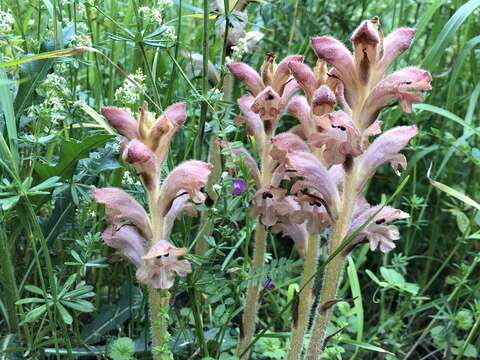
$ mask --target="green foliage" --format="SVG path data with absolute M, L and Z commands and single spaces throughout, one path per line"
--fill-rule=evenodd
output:
M 164 172 L 187 158 L 207 159 L 210 136 L 248 146 L 257 161 L 257 148 L 235 119 L 240 113 L 235 101 L 245 90 L 235 82 L 231 91 L 222 87 L 228 55 L 216 25 L 238 23 L 238 15 L 229 11 L 213 11 L 213 2 L 208 2 L 209 17 L 204 27 L 203 0 L 169 2 L 165 0 L 57 1 L 3 1 L 0 10 L 0 323 L 0 359 L 102 357 L 117 359 L 148 359 L 151 355 L 147 298 L 135 280 L 135 269 L 104 245 L 99 232 L 105 228 L 105 212 L 90 200 L 90 187 L 122 186 L 146 204 L 140 180 L 121 159 L 120 140 L 101 114 L 102 106 L 124 106 L 134 114 L 145 100 L 156 116 L 172 102 L 187 102 L 188 118 L 182 130 L 176 133 Z M 262 31 L 265 36 L 254 52 L 234 54 L 258 70 L 266 52 L 274 51 L 280 60 L 285 54 L 300 53 L 311 66 L 317 61 L 308 41 L 312 35 L 332 34 L 347 43 L 353 29 L 364 19 L 378 15 L 385 35 L 398 26 L 413 26 L 418 29 L 414 45 L 394 66 L 419 65 L 432 71 L 434 85 L 424 104 L 414 106 L 414 114 L 403 114 L 395 103 L 382 116 L 383 128 L 415 123 L 421 132 L 406 154 L 410 164 L 398 182 L 382 171 L 373 180 L 364 196 L 377 204 L 382 194 L 390 194 L 402 183 L 402 194 L 393 199 L 393 206 L 405 209 L 411 217 L 400 226 L 401 237 L 394 252 L 385 256 L 358 245 L 351 254 L 339 292 L 324 359 L 477 358 L 480 345 L 479 279 L 480 189 L 479 47 L 480 1 L 344 1 L 286 0 L 249 2 L 247 30 Z M 253 280 L 262 286 L 269 279 L 276 288 L 260 292 L 260 331 L 267 330 L 253 347 L 253 359 L 285 359 L 294 311 L 292 301 L 299 286 L 302 262 L 288 237 L 268 235 L 266 265 L 252 275 L 250 270 L 254 221 L 249 214 L 256 186 L 244 157 L 233 160 L 228 149 L 222 149 L 222 175 L 213 188 L 219 198 L 212 207 L 197 206 L 197 211 L 212 224 L 204 234 L 200 218 L 183 217 L 175 226 L 171 241 L 190 250 L 187 258 L 193 265 L 193 274 L 175 284 L 168 314 L 162 314 L 171 335 L 167 346 L 156 353 L 181 360 L 205 355 L 205 359 L 233 360 L 247 282 Z M 189 57 L 190 52 L 208 58 L 220 76 L 220 84 L 211 86 Z M 249 189 L 239 197 L 232 197 L 232 176 L 246 180 Z M 203 235 L 209 248 L 204 254 L 194 254 L 194 247 Z M 283 116 L 282 130 L 294 124 L 292 117 Z M 72 50 L 79 46 L 90 46 L 100 52 Z M 203 33 L 208 37 L 208 53 L 204 54 Z M 64 51 L 62 58 L 49 51 Z
M 127 337 L 121 337 L 112 342 L 109 352 L 109 357 L 113 360 L 130 360 L 134 359 L 135 347 L 133 340 Z

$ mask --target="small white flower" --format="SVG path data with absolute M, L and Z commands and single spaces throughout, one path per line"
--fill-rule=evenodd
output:
M 141 93 L 137 86 L 135 86 L 132 82 L 127 79 L 125 79 L 121 87 L 115 91 L 115 96 L 117 100 L 121 103 L 125 105 L 133 105 L 137 103 L 140 99 Z M 145 85 L 146 77 L 143 73 L 141 69 L 137 69 L 137 70 L 134 74 L 130 74 L 129 77 L 131 78 L 139 85 L 143 88 Z
M 4 11 L 0 10 L 0 35 L 4 36 L 9 35 L 13 28 L 14 22 L 14 18 L 10 11 L 11 10 Z

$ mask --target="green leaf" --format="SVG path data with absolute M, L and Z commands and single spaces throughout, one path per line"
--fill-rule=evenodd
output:
M 480 204 L 475 201 L 468 196 L 446 185 L 436 181 L 430 178 L 431 166 L 427 173 L 427 177 L 432 185 L 441 191 L 446 193 L 446 194 L 455 198 L 461 201 L 470 206 L 474 207 L 478 210 L 480 210 Z
M 341 337 L 340 341 L 343 343 L 356 346 L 366 350 L 368 350 L 376 352 L 389 354 L 394 355 L 394 354 L 380 347 L 363 342 L 356 341 L 345 337 Z
M 31 298 L 26 298 L 19 300 L 14 303 L 17 305 L 21 305 L 33 303 L 41 303 L 45 302 L 45 300 L 44 298 L 30 297 Z
M 63 322 L 68 325 L 72 324 L 73 320 L 72 316 L 71 316 L 67 310 L 61 303 L 57 303 L 56 306 L 57 309 L 61 317 Z
M 362 298 L 362 293 L 355 264 L 351 256 L 347 256 L 348 263 L 347 272 L 352 295 L 354 299 L 354 307 L 356 315 L 357 329 L 357 335 L 356 340 L 361 341 L 363 336 L 364 318 L 364 314 Z
M 45 313 L 47 309 L 47 305 L 45 304 L 33 309 L 26 314 L 24 321 L 28 323 L 30 322 L 34 322 L 35 321 Z
M 432 71 L 436 69 L 440 57 L 453 39 L 459 28 L 467 18 L 469 15 L 473 14 L 475 9 L 480 5 L 480 0 L 470 0 L 460 7 L 444 26 L 441 32 L 427 54 L 423 62 L 423 66 Z
M 92 312 L 96 309 L 95 308 L 93 304 L 85 300 L 79 299 L 75 299 L 77 300 L 70 301 L 66 300 L 62 300 L 62 304 L 69 308 L 82 312 L 89 313 L 87 312 Z
M 5 211 L 9 210 L 10 209 L 17 204 L 20 198 L 20 196 L 19 195 L 15 195 L 10 197 L 0 199 L 0 208 Z
M 403 289 L 405 285 L 405 280 L 402 274 L 398 273 L 396 270 L 384 267 L 380 267 L 380 272 L 384 280 L 393 285 L 399 288 Z
M 43 296 L 45 296 L 45 294 L 43 290 L 36 286 L 32 285 L 25 285 L 25 289 L 30 292 Z
M 86 138 L 81 141 L 63 139 L 60 148 L 59 161 L 56 165 L 52 165 L 37 163 L 35 167 L 35 170 L 42 180 L 52 177 L 57 177 L 66 178 L 71 177 L 78 161 L 79 160 L 87 156 L 90 151 L 105 144 L 108 140 L 113 139 L 111 135 L 100 134 L 98 135 L 94 135 Z

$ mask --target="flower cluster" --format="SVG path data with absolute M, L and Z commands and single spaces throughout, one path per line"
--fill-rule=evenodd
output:
M 9 35 L 13 28 L 14 22 L 14 18 L 10 11 L 6 11 L 0 10 L 0 36 L 5 36 Z
M 194 204 L 205 201 L 205 196 L 200 190 L 205 186 L 212 165 L 194 160 L 184 162 L 171 171 L 160 185 L 161 167 L 167 157 L 171 139 L 186 120 L 185 106 L 182 102 L 169 106 L 162 115 L 155 119 L 144 104 L 136 121 L 129 113 L 119 108 L 109 107 L 103 109 L 102 113 L 116 130 L 127 139 L 121 143 L 120 149 L 123 160 L 133 166 L 140 175 L 148 194 L 150 206 L 150 217 L 141 205 L 123 190 L 115 188 L 94 189 L 92 193 L 96 201 L 106 206 L 106 215 L 111 225 L 101 234 L 105 243 L 116 250 L 137 267 L 137 280 L 156 288 L 166 289 L 172 286 L 175 273 L 183 277 L 191 271 L 191 265 L 185 260 L 179 260 L 179 257 L 186 254 L 186 248 L 176 248 L 167 241 L 175 221 L 184 211 L 193 215 L 197 214 Z
M 123 105 L 132 106 L 136 104 L 140 101 L 140 89 L 129 80 L 125 79 L 121 87 L 117 88 L 115 92 L 115 97 L 119 103 Z M 143 73 L 139 67 L 135 73 L 128 75 L 133 80 L 141 87 L 145 86 L 146 77 Z
M 351 211 L 347 220 L 351 225 L 349 232 L 353 232 L 374 214 L 378 212 L 356 239 L 355 244 L 368 239 L 372 250 L 378 247 L 385 252 L 393 249 L 399 236 L 397 228 L 389 224 L 392 220 L 407 218 L 407 214 L 397 209 L 371 207 L 360 193 L 380 165 L 389 162 L 396 173 L 407 165 L 405 156 L 399 153 L 417 133 L 416 126 L 401 126 L 382 133 L 379 117 L 382 111 L 394 101 L 399 101 L 403 111 L 411 112 L 413 103 L 423 102 L 423 91 L 430 89 L 431 78 L 429 72 L 413 67 L 407 67 L 386 76 L 387 69 L 396 58 L 409 48 L 415 33 L 414 29 L 400 28 L 384 38 L 377 18 L 362 23 L 352 34 L 353 54 L 335 38 L 326 36 L 312 38 L 312 46 L 319 59 L 314 69 L 305 64 L 301 56 L 289 56 L 277 66 L 273 55 L 268 55 L 260 75 L 248 65 L 241 63 L 229 64 L 229 69 L 248 89 L 252 95 L 246 95 L 237 101 L 244 115 L 239 119 L 246 123 L 248 131 L 255 136 L 257 146 L 269 148 L 272 175 L 267 183 L 263 183 L 256 196 L 254 214 L 259 216 L 264 225 L 287 229 L 300 248 L 304 248 L 306 233 L 321 233 L 327 228 L 332 228 L 339 219 L 346 196 L 344 188 L 347 176 Z M 275 134 L 278 120 L 285 110 L 300 122 L 286 133 Z M 282 179 L 295 180 L 290 189 L 280 189 L 279 184 Z M 305 95 L 293 95 L 300 86 Z

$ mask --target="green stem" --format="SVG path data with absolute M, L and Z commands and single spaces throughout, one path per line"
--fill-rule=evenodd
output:
M 300 288 L 303 289 L 299 296 L 299 300 L 298 307 L 295 311 L 293 329 L 288 356 L 288 360 L 293 360 L 300 359 L 302 354 L 305 334 L 307 329 L 311 311 L 312 301 L 312 293 L 314 282 L 310 280 L 315 275 L 318 258 L 318 244 L 319 236 L 315 234 L 309 234 L 308 242 L 301 285 Z
M 249 359 L 249 351 L 245 352 L 249 345 L 254 334 L 258 310 L 258 297 L 261 281 L 258 277 L 257 270 L 263 267 L 266 248 L 266 227 L 257 219 L 254 248 L 252 268 L 251 274 L 252 278 L 249 283 L 247 290 L 246 301 L 242 321 L 242 327 L 239 345 L 237 353 L 240 357 L 242 353 L 241 359 Z

